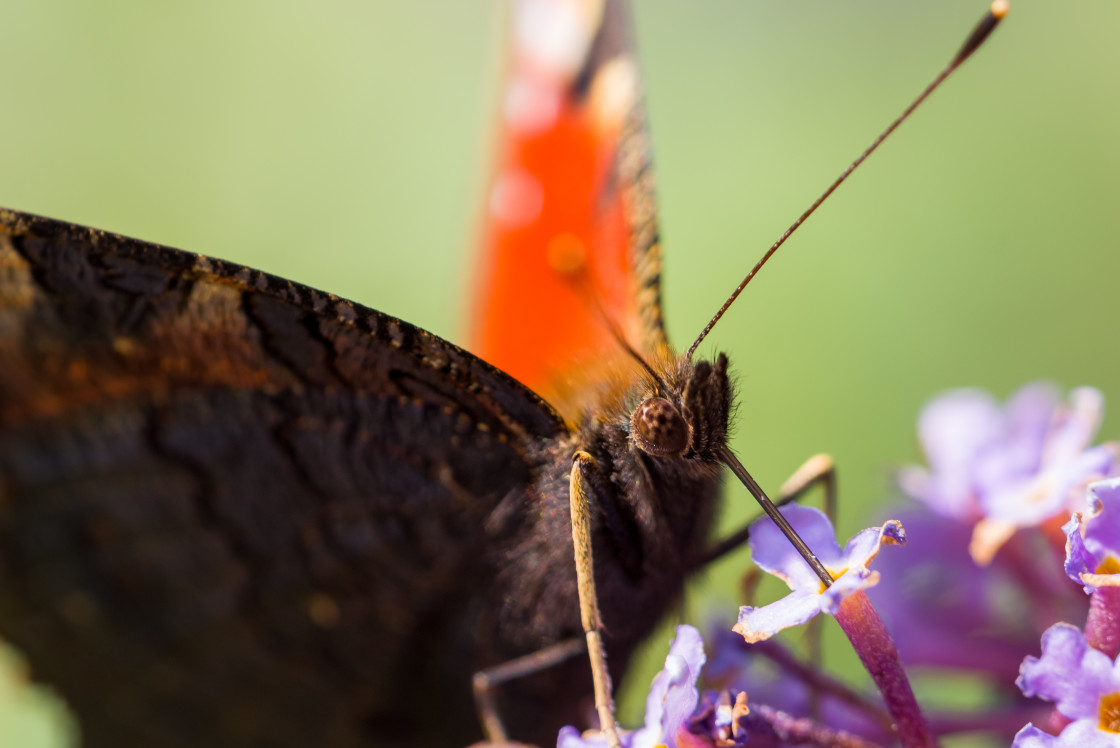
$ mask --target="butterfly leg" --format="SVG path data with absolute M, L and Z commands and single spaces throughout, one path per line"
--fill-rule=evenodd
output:
M 472 684 L 476 706 L 486 741 L 494 745 L 504 745 L 510 743 L 494 700 L 494 689 L 501 684 L 547 669 L 561 662 L 586 651 L 586 641 L 579 636 L 552 645 L 532 653 L 475 673 Z
M 598 713 L 602 731 L 610 748 L 619 748 L 620 744 L 614 713 L 611 684 L 600 633 L 601 623 L 594 580 L 591 535 L 591 523 L 585 484 L 595 469 L 594 459 L 588 453 L 580 451 L 573 456 L 573 464 L 570 476 L 570 508 L 582 626 L 585 632 L 588 653 L 592 670 L 596 709 Z
M 496 745 L 509 743 L 493 697 L 496 685 L 543 670 L 584 651 L 588 653 L 592 670 L 596 709 L 609 748 L 620 748 L 611 695 L 612 688 L 600 632 L 601 624 L 594 580 L 587 484 L 594 479 L 595 463 L 590 454 L 581 451 L 574 455 L 570 478 L 570 510 L 581 618 L 586 638 L 573 638 L 474 674 L 473 686 L 476 705 L 487 742 Z
M 782 486 L 775 502 L 776 506 L 780 507 L 798 499 L 818 484 L 823 487 L 825 511 L 831 520 L 835 518 L 836 493 L 836 482 L 835 467 L 831 456 L 824 454 L 817 454 L 805 461 Z M 718 542 L 702 556 L 698 566 L 702 567 L 711 563 L 737 548 L 747 541 L 752 521 L 738 531 Z

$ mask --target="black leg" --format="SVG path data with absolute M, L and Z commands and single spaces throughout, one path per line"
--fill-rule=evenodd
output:
M 506 682 L 539 672 L 586 651 L 586 641 L 582 638 L 577 637 L 554 644 L 532 653 L 475 673 L 473 677 L 473 691 L 480 722 L 487 742 L 496 745 L 504 745 L 510 743 L 493 698 L 494 688 Z

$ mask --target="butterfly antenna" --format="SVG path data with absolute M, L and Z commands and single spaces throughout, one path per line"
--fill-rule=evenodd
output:
M 783 234 L 760 259 L 708 323 L 686 353 L 686 359 L 690 360 L 699 345 L 751 280 L 776 251 L 792 234 L 882 143 L 890 135 L 984 42 L 1009 10 L 1008 0 L 995 0 L 984 17 L 975 27 L 950 62 L 921 93 L 873 142 Z M 832 576 L 732 452 L 725 446 L 721 449 L 720 458 L 740 480 L 805 560 L 827 588 L 834 582 Z
M 972 55 L 989 36 L 1009 10 L 1009 0 L 994 0 L 985 16 L 974 28 L 966 40 L 949 63 L 907 108 L 874 141 L 859 157 L 855 159 L 825 191 L 779 238 L 760 259 L 704 328 L 685 354 L 690 361 L 696 349 L 752 279 L 776 251 L 805 221 L 882 143 L 890 135 L 966 60 Z
M 663 393 L 668 390 L 668 385 L 646 359 L 632 346 L 615 318 L 609 313 L 604 304 L 599 288 L 588 275 L 585 269 L 580 269 L 583 271 L 572 275 L 570 281 L 577 294 L 583 298 L 584 303 L 590 307 L 608 332 L 612 336 L 623 351 L 643 368 Z
M 613 319 L 606 315 L 605 310 L 601 310 L 604 321 L 609 331 L 623 350 L 627 354 L 640 365 L 657 385 L 663 393 L 669 390 L 668 385 L 657 372 L 633 346 L 629 343 L 621 329 Z

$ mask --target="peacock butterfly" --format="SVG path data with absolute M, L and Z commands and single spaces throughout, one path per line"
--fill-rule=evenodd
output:
M 37 675 L 57 683 L 79 712 L 89 744 L 358 744 L 368 740 L 433 742 L 423 731 L 470 724 L 468 702 L 451 686 L 471 670 L 578 631 L 564 508 L 554 503 L 575 447 L 591 449 L 604 468 L 604 483 L 644 485 L 659 498 L 659 512 L 622 500 L 599 516 L 596 545 L 618 561 L 603 571 L 604 598 L 620 610 L 647 610 L 646 616 L 607 617 L 613 664 L 619 668 L 700 559 L 715 496 L 717 452 L 725 433 L 730 394 L 724 359 L 695 366 L 667 358 L 661 326 L 646 147 L 627 148 L 642 137 L 637 90 L 631 88 L 611 136 L 591 138 L 608 152 L 607 166 L 593 168 L 596 215 L 609 215 L 621 199 L 622 217 L 606 228 L 607 245 L 641 250 L 625 258 L 638 290 L 620 297 L 632 307 L 616 310 L 603 272 L 573 284 L 578 311 L 597 304 L 631 336 L 657 374 L 632 366 L 631 377 L 701 417 L 668 467 L 644 456 L 631 466 L 623 458 L 630 413 L 641 396 L 606 387 L 609 407 L 575 425 L 505 373 L 400 320 L 246 268 L 11 211 L 3 213 L 6 321 L 2 380 L 5 592 L 0 600 L 0 631 L 30 654 Z M 589 17 L 586 64 L 578 63 L 568 89 L 582 100 L 593 101 L 601 70 L 634 86 L 633 72 L 610 65 L 627 58 L 610 11 Z M 545 736 L 556 722 L 572 721 L 574 708 L 586 677 L 576 662 L 569 673 L 550 674 L 547 696 L 530 683 L 518 695 L 537 706 L 510 709 Z M 573 238 L 544 248 L 550 268 L 578 279 L 596 239 Z
M 0 632 L 29 656 L 37 677 L 56 685 L 77 712 L 88 745 L 334 745 L 463 743 L 474 725 L 470 673 L 580 633 L 567 506 L 567 479 L 574 450 L 586 449 L 599 464 L 594 532 L 613 665 L 618 673 L 702 558 L 713 512 L 731 397 L 726 358 L 694 364 L 669 356 L 659 317 L 657 238 L 640 96 L 622 5 L 527 2 L 518 7 L 512 78 L 527 97 L 556 95 L 557 124 L 534 123 L 546 141 L 565 128 L 575 134 L 564 160 L 585 157 L 582 193 L 560 201 L 589 205 L 570 223 L 545 228 L 568 242 L 543 246 L 545 257 L 584 290 L 565 305 L 569 315 L 593 303 L 629 337 L 640 322 L 648 334 L 635 341 L 648 361 L 596 392 L 595 414 L 567 420 L 513 377 L 404 321 L 256 270 L 9 210 L 2 214 L 5 315 L 0 402 L 0 473 L 4 474 L 3 587 Z M 578 721 L 589 676 L 577 659 L 519 685 L 503 699 L 512 734 L 545 743 L 563 723 Z M 633 458 L 629 416 L 638 401 L 655 393 L 689 414 L 688 437 L 657 459 Z M 506 219 L 525 191 L 500 173 L 492 215 Z M 524 75 L 562 75 L 549 90 Z M 545 191 L 543 216 L 554 218 L 555 194 Z M 601 291 L 608 266 L 618 275 L 609 294 Z M 490 328 L 512 317 L 507 308 L 489 316 Z M 545 306 L 557 310 L 567 288 Z

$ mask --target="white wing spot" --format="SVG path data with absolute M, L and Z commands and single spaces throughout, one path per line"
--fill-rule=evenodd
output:
M 489 209 L 495 220 L 513 227 L 527 226 L 538 218 L 542 209 L 544 200 L 544 191 L 539 181 L 526 170 L 514 169 L 500 175 L 493 186 L 490 196 Z
M 506 90 L 503 103 L 503 115 L 511 130 L 520 133 L 536 133 L 543 132 L 552 127 L 558 117 L 561 105 L 562 91 L 544 81 L 525 75 L 512 78 Z
M 581 7 L 581 4 L 554 0 L 522 0 L 517 7 L 514 28 L 516 49 L 537 65 L 556 74 L 568 77 L 575 75 L 581 67 L 592 40 L 591 36 L 594 20 L 592 7 Z M 582 6 L 595 6 L 584 2 Z
M 613 137 L 619 130 L 638 99 L 639 81 L 638 72 L 632 59 L 624 58 L 616 58 L 603 66 L 592 82 L 590 94 L 590 106 L 596 127 L 608 137 Z

